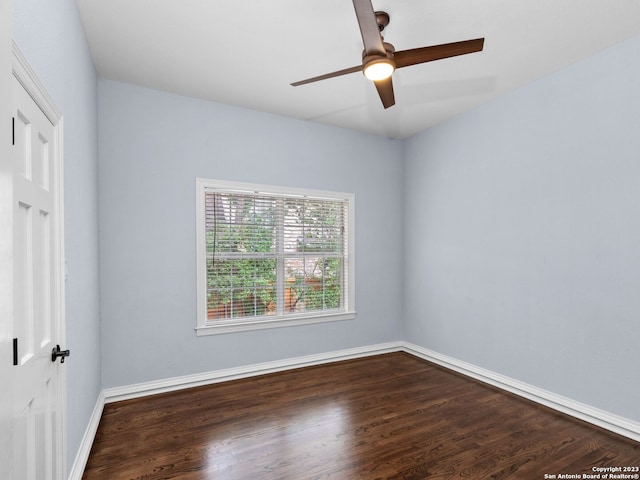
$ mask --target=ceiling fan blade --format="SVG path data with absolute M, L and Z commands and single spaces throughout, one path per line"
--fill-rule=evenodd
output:
M 379 80 L 374 82 L 375 85 L 383 105 L 385 109 L 395 105 L 395 100 L 393 86 L 391 77 L 383 80 Z
M 394 59 L 396 64 L 396 68 L 400 68 L 461 55 L 482 51 L 484 42 L 484 38 L 475 39 L 451 43 L 399 51 L 395 52 Z
M 322 80 L 344 75 L 348 74 L 362 71 L 363 67 L 360 65 L 337 71 L 314 77 L 292 83 L 291 82 L 291 86 L 298 86 L 307 84 Z
M 365 55 L 379 55 L 386 56 L 386 52 L 382 42 L 382 40 L 371 0 L 353 0 L 353 2 L 364 45 Z

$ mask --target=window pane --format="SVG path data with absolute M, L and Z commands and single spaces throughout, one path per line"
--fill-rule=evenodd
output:
M 341 258 L 335 258 L 319 256 L 304 256 L 304 257 L 285 258 L 285 270 L 287 277 L 286 282 L 285 313 L 318 311 L 341 308 L 342 304 L 343 263 Z
M 207 291 L 208 313 L 208 320 L 227 318 L 266 315 L 274 314 L 276 310 L 276 259 L 245 259 L 223 260 L 217 259 L 208 261 L 207 277 L 208 287 Z
M 251 196 L 245 195 L 212 193 L 206 195 L 206 215 L 207 251 L 212 253 L 275 252 L 276 216 L 276 203 L 275 199 L 262 196 Z
M 299 252 L 323 252 L 342 253 L 344 246 L 344 202 L 311 200 L 300 198 L 294 199 L 286 199 L 284 203 L 284 244 L 286 253 Z

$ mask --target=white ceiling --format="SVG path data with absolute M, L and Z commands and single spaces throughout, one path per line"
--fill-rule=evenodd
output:
M 640 0 L 373 0 L 374 9 L 387 11 L 392 17 L 384 38 L 399 50 L 482 37 L 486 38 L 483 52 L 400 69 L 394 73 L 396 105 L 384 111 L 373 85 L 360 72 L 299 87 L 290 87 L 291 82 L 361 64 L 362 43 L 352 0 L 76 0 L 99 76 L 152 88 L 297 118 L 355 129 L 394 138 L 404 138 L 581 59 L 632 36 L 640 33 Z

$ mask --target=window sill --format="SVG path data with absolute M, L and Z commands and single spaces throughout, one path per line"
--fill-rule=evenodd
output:
M 281 317 L 273 319 L 269 318 L 265 319 L 254 318 L 246 320 L 221 321 L 215 324 L 196 327 L 196 336 L 203 336 L 223 334 L 265 329 L 313 324 L 354 319 L 357 313 L 355 312 L 345 312 L 308 316 L 296 316 L 283 318 Z

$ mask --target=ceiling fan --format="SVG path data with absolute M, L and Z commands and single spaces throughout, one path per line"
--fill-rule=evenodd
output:
M 466 54 L 482 51 L 484 42 L 483 38 L 399 51 L 395 51 L 393 45 L 384 41 L 381 34 L 384 29 L 389 23 L 390 18 L 388 13 L 380 11 L 374 12 L 371 0 L 353 0 L 354 6 L 364 45 L 362 65 L 352 67 L 292 83 L 291 86 L 298 86 L 343 75 L 361 71 L 369 79 L 373 81 L 385 109 L 395 105 L 395 99 L 391 76 L 395 69 Z

